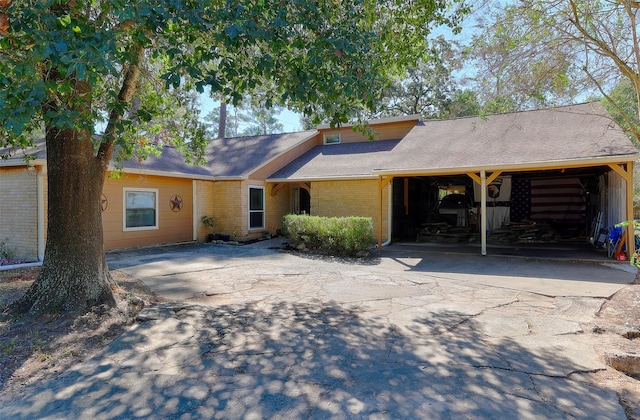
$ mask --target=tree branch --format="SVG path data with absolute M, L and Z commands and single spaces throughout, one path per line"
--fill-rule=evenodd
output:
M 137 89 L 137 82 L 141 71 L 140 67 L 143 59 L 145 50 L 143 46 L 138 45 L 133 59 L 126 68 L 121 88 L 118 95 L 118 104 L 110 111 L 108 123 L 98 151 L 97 157 L 105 169 L 108 164 L 112 155 L 115 141 L 118 133 L 118 126 L 123 116 L 122 108 L 118 105 L 128 104 L 132 99 Z

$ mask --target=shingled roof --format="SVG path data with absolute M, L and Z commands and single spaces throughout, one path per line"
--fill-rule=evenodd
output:
M 449 120 L 427 121 L 414 127 L 375 169 L 377 173 L 449 173 L 476 170 L 531 168 L 551 164 L 559 167 L 565 164 L 595 163 L 620 158 L 627 161 L 636 159 L 639 152 L 598 101 L 590 103 L 539 110 Z
M 419 123 L 402 139 L 316 146 L 269 177 L 269 181 L 296 181 L 330 179 L 372 178 L 382 174 L 449 174 L 485 170 L 520 170 L 537 168 L 603 164 L 637 159 L 638 152 L 636 148 L 599 102 L 546 109 L 448 120 L 432 120 Z M 317 135 L 316 129 L 302 132 L 214 140 L 207 146 L 206 165 L 196 166 L 185 163 L 184 157 L 172 147 L 165 147 L 162 155 L 139 162 L 133 160 L 123 163 L 125 171 L 145 171 L 158 174 L 205 179 L 233 179 L 244 178 L 285 152 Z M 27 152 L 41 161 L 46 158 L 43 142 L 39 142 L 36 147 Z M 19 150 L 11 160 L 16 164 L 24 163 Z
M 272 182 L 291 180 L 305 181 L 310 180 L 348 178 L 373 178 L 373 170 L 382 165 L 390 152 L 399 144 L 402 140 L 386 140 L 382 141 L 376 141 L 353 143 L 336 144 L 317 146 L 293 161 L 267 179 Z
M 175 173 L 218 178 L 242 178 L 298 144 L 307 140 L 317 134 L 317 130 L 310 130 L 301 132 L 220 139 L 213 140 L 207 145 L 205 159 L 207 163 L 202 166 L 196 166 L 185 163 L 185 159 L 179 152 L 167 146 L 160 157 L 151 157 L 141 162 L 129 161 L 124 164 L 124 169 L 137 170 L 142 169 L 174 174 Z
M 310 130 L 301 132 L 220 139 L 213 140 L 207 145 L 205 158 L 208 164 L 200 166 L 186 163 L 183 155 L 173 147 L 164 147 L 161 156 L 151 156 L 147 159 L 139 162 L 135 159 L 131 159 L 122 163 L 124 171 L 146 172 L 172 176 L 203 178 L 242 178 L 293 147 L 309 139 L 317 134 L 317 130 Z M 26 153 L 43 162 L 47 158 L 43 139 L 36 142 L 35 147 L 27 149 Z M 14 150 L 11 159 L 16 165 L 25 164 L 22 150 Z M 0 149 L 1 153 L 10 149 Z

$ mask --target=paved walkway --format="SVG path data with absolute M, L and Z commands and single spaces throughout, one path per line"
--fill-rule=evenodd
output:
M 626 418 L 616 395 L 568 378 L 571 374 L 605 368 L 583 330 L 606 299 L 635 278 L 633 273 L 598 265 L 435 254 L 399 246 L 384 249 L 376 258 L 355 263 L 294 255 L 265 247 L 267 243 L 241 247 L 205 245 L 157 248 L 109 255 L 110 266 L 143 279 L 152 289 L 172 302 L 142 311 L 139 322 L 96 357 L 81 364 L 22 399 L 0 407 L 0 418 L 249 418 L 579 418 Z

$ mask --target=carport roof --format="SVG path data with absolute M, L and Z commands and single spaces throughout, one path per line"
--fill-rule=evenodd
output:
M 448 120 L 427 121 L 414 127 L 393 150 L 389 151 L 374 171 L 379 174 L 456 173 L 486 169 L 506 169 L 575 166 L 582 164 L 594 165 L 598 162 L 634 161 L 639 152 L 599 102 L 582 104 L 549 109 Z

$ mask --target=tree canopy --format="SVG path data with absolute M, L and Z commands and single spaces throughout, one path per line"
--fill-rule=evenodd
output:
M 376 114 L 384 117 L 389 116 L 419 114 L 426 118 L 440 118 L 448 115 L 447 111 L 457 91 L 457 86 L 452 75 L 457 66 L 457 57 L 456 44 L 441 35 L 431 41 L 428 55 L 423 56 L 416 64 L 408 67 L 406 74 L 394 80 L 392 84 L 384 91 Z

